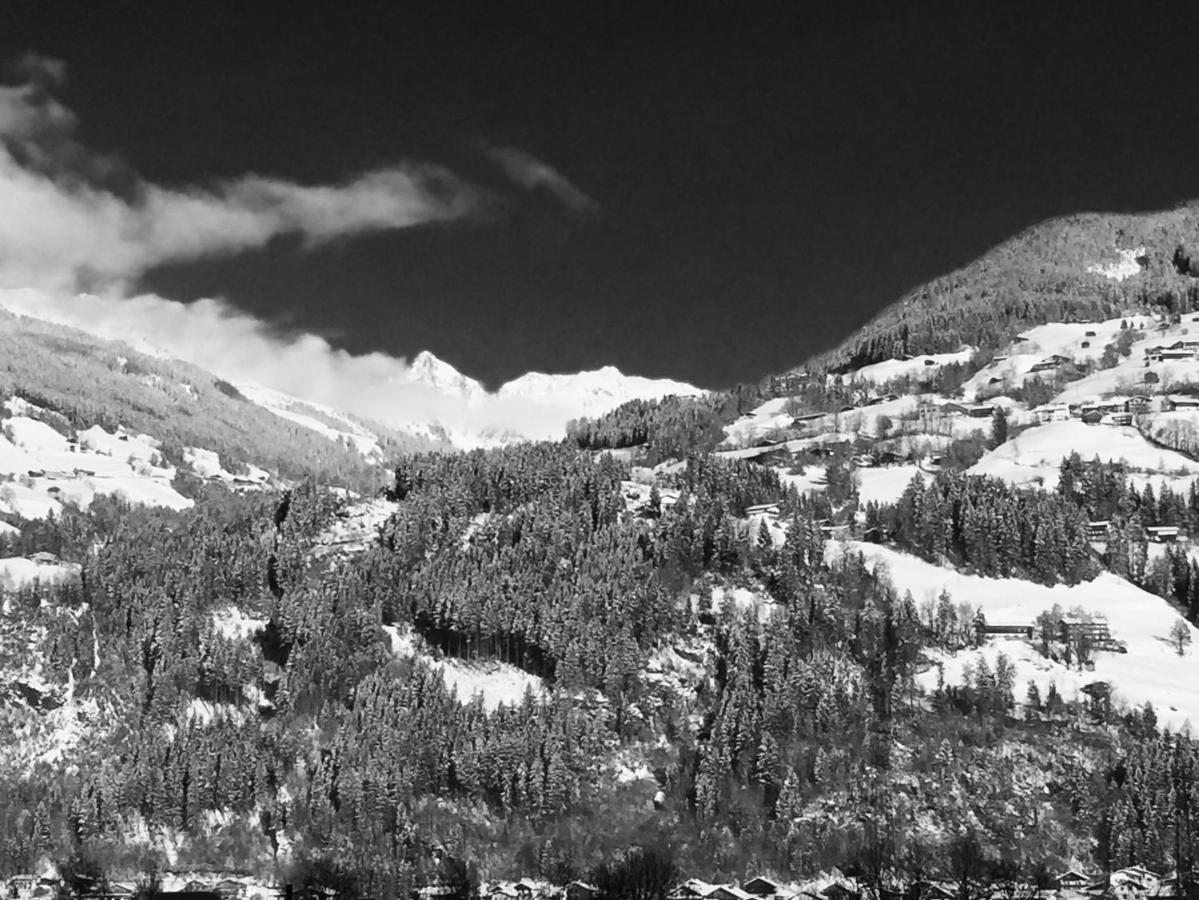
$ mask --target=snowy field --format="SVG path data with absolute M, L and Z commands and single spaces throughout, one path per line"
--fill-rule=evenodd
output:
M 947 684 L 959 683 L 963 668 L 984 655 L 992 668 L 1000 651 L 1016 665 L 1017 701 L 1022 701 L 1027 681 L 1036 681 L 1043 697 L 1051 681 L 1067 700 L 1084 686 L 1097 681 L 1109 681 L 1118 700 L 1137 706 L 1152 701 L 1162 724 L 1178 728 L 1185 722 L 1199 723 L 1199 684 L 1194 653 L 1199 651 L 1199 632 L 1188 624 L 1194 642 L 1185 656 L 1179 657 L 1166 636 L 1180 615 L 1164 600 L 1106 572 L 1088 584 L 1049 587 L 1015 579 L 992 579 L 958 573 L 891 549 L 871 544 L 829 542 L 827 553 L 833 558 L 844 552 L 861 552 L 877 566 L 883 566 L 898 591 L 910 591 L 918 604 L 948 589 L 955 603 L 965 602 L 982 608 L 989 624 L 1031 625 L 1038 614 L 1058 604 L 1065 613 L 1079 606 L 1090 615 L 1107 620 L 1114 638 L 1127 644 L 1128 653 L 1096 652 L 1093 669 L 1080 671 L 1046 659 L 1024 640 L 993 640 L 978 651 L 964 651 L 954 655 L 940 654 Z M 935 687 L 937 673 L 935 668 L 921 676 L 925 688 Z
M 1022 384 L 1035 365 L 1050 356 L 1057 355 L 1079 362 L 1099 360 L 1107 344 L 1117 342 L 1123 321 L 1132 329 L 1151 329 L 1155 323 L 1151 317 L 1140 315 L 1094 323 L 1050 323 L 1027 330 L 996 360 L 982 369 L 963 385 L 963 396 L 972 398 L 995 387 L 994 380 L 1003 388 Z M 1134 360 L 1137 367 L 1143 367 L 1143 347 L 1153 343 L 1161 343 L 1159 335 L 1134 344 L 1131 357 L 1115 369 L 1107 370 L 1091 377 L 1097 379 L 1093 386 L 1086 385 L 1088 378 L 1078 382 L 1079 390 L 1095 393 L 1116 390 L 1117 377 L 1109 374 L 1122 368 L 1124 379 L 1131 381 L 1132 375 L 1127 368 Z M 1144 377 L 1142 371 L 1136 380 Z
M 395 626 L 383 626 L 391 642 L 392 651 L 398 656 L 420 659 L 436 671 L 440 671 L 447 687 L 454 691 L 462 702 L 469 702 L 477 696 L 481 698 L 486 709 L 493 711 L 501 705 L 516 705 L 522 702 L 527 692 L 531 690 L 535 696 L 545 694 L 545 686 L 541 679 L 515 666 L 493 660 L 468 661 L 450 657 L 438 658 L 426 648 L 423 639 L 409 630 Z
M 1049 423 L 1029 429 L 988 453 L 967 471 L 971 474 L 986 475 L 1003 479 L 1015 485 L 1042 486 L 1050 490 L 1056 488 L 1061 461 L 1076 450 L 1085 462 L 1097 457 L 1105 461 L 1125 461 L 1131 468 L 1159 475 L 1191 475 L 1199 473 L 1199 464 L 1179 453 L 1154 446 L 1134 428 L 1123 426 L 1087 425 L 1078 420 Z
M 863 506 L 871 502 L 882 504 L 897 502 L 914 476 L 926 477 L 916 464 L 857 469 L 859 503 Z
M 39 519 L 60 514 L 67 501 L 85 509 L 97 494 L 116 495 L 131 503 L 184 509 L 194 505 L 170 486 L 176 470 L 163 462 L 156 439 L 146 435 L 132 435 L 119 431 L 111 433 L 96 425 L 79 433 L 74 443 L 46 423 L 21 413 L 5 418 L 0 426 L 0 512 L 12 513 L 26 519 Z M 9 409 L 28 413 L 30 404 L 9 402 Z
M 908 360 L 891 359 L 863 367 L 851 373 L 848 377 L 855 381 L 879 384 L 895 378 L 909 377 L 918 379 L 933 376 L 942 366 L 957 363 L 968 363 L 977 349 L 972 347 L 964 347 L 957 352 L 918 356 Z

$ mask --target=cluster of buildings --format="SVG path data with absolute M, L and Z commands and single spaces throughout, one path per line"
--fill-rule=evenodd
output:
M 250 878 L 215 874 L 206 877 L 190 873 L 168 874 L 162 880 L 159 891 L 164 900 L 261 900 L 278 895 L 278 889 L 259 884 Z M 0 900 L 54 900 L 63 894 L 64 884 L 57 877 L 19 874 L 6 879 L 0 879 Z M 102 880 L 89 889 L 71 892 L 86 900 L 130 900 L 143 891 L 143 886 L 134 881 L 124 880 Z
M 1147 526 L 1143 528 L 1146 540 L 1153 543 L 1165 544 L 1176 543 L 1185 538 L 1179 525 L 1159 525 L 1157 526 Z M 1095 520 L 1087 523 L 1087 530 L 1088 538 L 1092 541 L 1107 541 L 1111 524 L 1111 520 Z
M 1144 362 L 1146 366 L 1159 362 L 1176 360 L 1199 359 L 1199 340 L 1179 340 L 1168 346 L 1155 346 L 1144 349 Z
M 877 898 L 872 888 L 856 879 L 836 874 L 801 883 L 783 883 L 760 875 L 738 884 L 710 884 L 694 878 L 686 881 L 669 894 L 667 900 L 905 900 L 914 896 L 924 900 L 960 900 L 962 893 L 959 883 L 931 881 L 921 882 L 915 891 L 912 886 L 882 890 Z M 1175 875 L 1161 876 L 1142 866 L 1134 866 L 1106 874 L 1091 875 L 1075 870 L 1065 872 L 1046 885 L 1023 884 L 973 885 L 968 893 L 971 898 L 1002 898 L 1022 900 L 1151 900 L 1155 898 L 1182 898 L 1194 887 L 1192 880 Z
M 1038 424 L 1076 419 L 1088 424 L 1131 425 L 1133 417 L 1154 411 L 1154 398 L 1147 395 L 1115 396 L 1103 399 L 1080 400 L 1068 403 L 1046 404 L 1032 410 Z M 1199 398 L 1186 395 L 1161 397 L 1157 404 L 1160 411 L 1169 411 L 1186 408 L 1199 408 Z

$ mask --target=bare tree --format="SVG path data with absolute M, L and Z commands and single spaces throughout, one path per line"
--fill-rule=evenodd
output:
M 1173 624 L 1169 633 L 1169 639 L 1179 656 L 1183 656 L 1187 648 L 1192 642 L 1192 638 L 1189 625 L 1185 620 L 1180 617 Z

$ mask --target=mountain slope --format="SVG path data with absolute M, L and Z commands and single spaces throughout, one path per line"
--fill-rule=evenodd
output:
M 959 269 L 911 290 L 832 350 L 811 361 L 810 368 L 843 371 L 907 355 L 954 352 L 965 344 L 993 350 L 1027 327 L 1051 321 L 1086 321 L 1117 316 L 1132 304 L 1162 304 L 1181 311 L 1192 307 L 1199 290 L 1199 205 L 1191 204 L 1171 210 L 1144 214 L 1090 213 L 1061 217 L 1035 225 Z
M 331 483 L 375 484 L 375 462 L 368 462 L 359 451 L 311 428 L 288 420 L 249 399 L 234 386 L 191 364 L 141 354 L 121 343 L 103 340 L 77 330 L 0 310 L 0 397 L 20 397 L 63 418 L 64 426 L 82 430 L 98 425 L 111 433 L 121 429 L 133 434 L 148 434 L 159 442 L 164 459 L 177 466 L 184 462 L 184 447 L 218 452 L 226 469 L 249 465 L 260 466 L 283 478 L 294 479 L 315 474 L 328 478 Z M 440 442 L 427 438 L 390 434 L 376 436 L 379 453 L 394 453 L 401 449 L 434 449 Z

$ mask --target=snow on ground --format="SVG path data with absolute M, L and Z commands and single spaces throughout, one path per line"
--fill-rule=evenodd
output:
M 895 378 L 910 377 L 918 379 L 935 373 L 944 365 L 969 362 L 975 351 L 974 347 L 964 347 L 957 352 L 919 356 L 906 360 L 892 359 L 866 366 L 851 373 L 846 377 L 855 381 L 861 381 L 879 384 Z
M 238 384 L 237 389 L 251 401 L 266 408 L 275 415 L 318 433 L 332 441 L 346 440 L 364 456 L 370 457 L 379 454 L 379 437 L 363 425 L 332 408 L 318 403 L 297 398 L 276 390 L 253 384 Z
M 341 511 L 335 521 L 316 539 L 314 555 L 321 556 L 331 553 L 360 553 L 377 540 L 380 528 L 396 510 L 398 504 L 384 498 L 375 498 L 353 504 Z
M 1145 255 L 1147 249 L 1143 246 L 1132 249 L 1116 249 L 1117 259 L 1087 266 L 1087 271 L 1118 282 L 1122 281 L 1141 272 L 1141 266 L 1137 259 Z
M 217 632 L 228 639 L 243 639 L 248 638 L 266 625 L 267 620 L 252 618 L 239 608 L 235 606 L 225 606 L 213 612 L 211 618 L 212 624 Z
M 1022 332 L 1006 351 L 978 372 L 962 386 L 963 395 L 971 399 L 995 387 L 993 380 L 1004 388 L 1022 384 L 1031 371 L 1034 366 L 1051 355 L 1059 355 L 1080 362 L 1100 359 L 1107 344 L 1116 342 L 1123 322 L 1127 322 L 1129 328 L 1148 329 L 1154 326 L 1153 318 L 1141 315 L 1088 323 L 1048 323 Z M 1113 386 L 1103 390 L 1114 390 L 1115 369 L 1125 369 L 1122 376 L 1127 379 L 1133 374 L 1124 368 L 1131 361 L 1143 368 L 1143 347 L 1149 345 L 1149 341 L 1161 342 L 1160 336 L 1134 343 L 1131 357 L 1115 368 L 1096 373 L 1091 378 L 1105 376 L 1113 381 Z M 1099 393 L 1098 388 L 1086 388 L 1090 392 Z M 1052 370 L 1044 373 L 1046 377 L 1054 375 Z M 1142 380 L 1143 370 L 1136 380 Z
M 790 466 L 783 466 L 773 467 L 783 485 L 793 486 L 801 493 L 819 492 L 827 489 L 827 466 L 805 465 L 801 474 L 793 474 Z
M 724 428 L 726 437 L 723 443 L 726 447 L 735 448 L 751 445 L 759 439 L 776 431 L 790 426 L 793 418 L 786 410 L 790 398 L 781 397 L 769 400 L 749 413 L 745 414 Z
M 193 447 L 185 447 L 183 453 L 184 461 L 198 477 L 233 484 L 264 485 L 271 480 L 269 473 L 262 468 L 247 464 L 245 475 L 237 475 L 224 469 L 220 461 L 219 454 L 214 451 Z
M 718 584 L 712 586 L 711 597 L 712 610 L 718 611 L 730 607 L 739 613 L 752 610 L 763 623 L 769 619 L 775 607 L 774 601 L 764 587 L 751 588 L 744 586 L 733 586 Z M 693 609 L 698 609 L 698 595 L 692 593 L 691 598 Z
M 1045 658 L 1024 640 L 993 640 L 980 650 L 941 656 L 947 684 L 959 683 L 963 668 L 983 655 L 992 667 L 1001 651 L 1016 665 L 1017 700 L 1021 700 L 1028 681 L 1036 681 L 1043 697 L 1051 681 L 1067 700 L 1085 685 L 1098 681 L 1109 681 L 1117 698 L 1137 707 L 1151 701 L 1162 724 L 1176 728 L 1188 721 L 1199 724 L 1199 680 L 1195 680 L 1195 652 L 1199 652 L 1199 632 L 1191 625 L 1192 649 L 1180 658 L 1167 639 L 1170 630 L 1181 616 L 1165 601 L 1108 572 L 1083 585 L 1050 587 L 1016 579 L 993 579 L 959 573 L 879 545 L 851 542 L 839 546 L 830 541 L 827 552 L 832 558 L 843 552 L 861 552 L 877 566 L 882 565 L 899 591 L 910 591 L 918 604 L 948 590 L 955 603 L 965 602 L 982 608 L 989 624 L 1031 625 L 1040 613 L 1058 604 L 1065 613 L 1077 607 L 1109 624 L 1113 638 L 1126 644 L 1128 653 L 1096 652 L 1093 669 L 1079 671 Z M 920 676 L 926 689 L 936 685 L 936 668 Z
M 97 494 L 116 495 L 131 503 L 185 509 L 194 503 L 177 492 L 171 485 L 176 470 L 163 464 L 157 440 L 149 436 L 107 432 L 97 425 L 78 433 L 77 446 L 44 422 L 26 415 L 16 415 L 4 420 L 0 437 L 0 512 L 8 512 L 30 520 L 61 514 L 64 502 L 87 508 Z M 26 402 L 21 411 L 37 411 Z
M 247 716 L 243 709 L 233 704 L 225 703 L 215 703 L 197 698 L 193 698 L 183 710 L 183 721 L 205 727 L 215 723 L 228 722 L 234 724 L 243 724 Z
M 133 436 L 127 434 L 120 430 L 111 434 L 97 424 L 90 428 L 79 432 L 78 437 L 80 446 L 103 456 L 107 456 L 132 465 L 142 463 L 148 466 L 161 467 L 162 459 L 159 449 L 160 441 L 145 434 Z
M 1106 461 L 1125 461 L 1131 468 L 1153 473 L 1186 474 L 1199 473 L 1199 464 L 1179 453 L 1154 446 L 1134 428 L 1123 426 L 1087 425 L 1078 420 L 1047 423 L 1025 431 L 985 455 L 969 470 L 970 474 L 987 475 L 1004 479 L 1016 485 L 1042 485 L 1050 490 L 1057 487 L 1059 463 L 1074 450 L 1086 461 L 1096 457 Z
M 859 484 L 858 490 L 859 500 L 862 505 L 872 502 L 881 504 L 894 503 L 900 498 L 914 476 L 924 477 L 922 470 L 915 463 L 895 466 L 856 469 L 856 474 Z
M 521 703 L 529 689 L 537 696 L 546 692 L 543 680 L 513 665 L 493 660 L 468 661 L 450 657 L 437 657 L 427 649 L 424 640 L 408 629 L 395 626 L 383 626 L 391 642 L 392 651 L 399 656 L 418 658 L 435 670 L 440 671 L 447 687 L 457 692 L 458 699 L 465 703 L 480 695 L 487 710 L 493 711 L 501 705 L 515 705 Z
M 9 440 L 33 454 L 67 452 L 68 448 L 67 438 L 50 426 L 36 419 L 23 416 L 14 416 L 3 421 L 3 429 Z
M 23 557 L 0 558 L 0 591 L 13 591 L 36 582 L 45 584 L 62 582 L 78 578 L 82 567 L 76 563 L 39 563 Z

